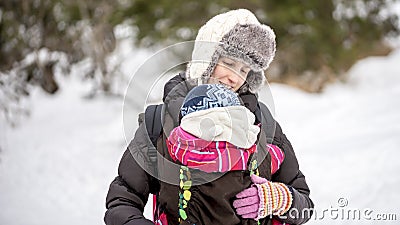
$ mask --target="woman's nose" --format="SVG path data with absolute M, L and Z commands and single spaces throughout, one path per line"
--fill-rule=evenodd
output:
M 229 74 L 228 79 L 231 85 L 232 84 L 237 84 L 240 78 L 239 75 L 234 72 L 233 72 Z

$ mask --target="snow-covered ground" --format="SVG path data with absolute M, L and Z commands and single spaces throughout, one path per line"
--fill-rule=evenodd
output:
M 346 213 L 351 209 L 359 209 L 363 214 L 366 209 L 373 210 L 369 216 L 373 217 L 378 213 L 397 213 L 397 221 L 378 221 L 383 224 L 397 224 L 400 220 L 400 195 L 397 190 L 400 185 L 400 165 L 399 161 L 400 131 L 400 48 L 387 57 L 373 57 L 360 61 L 351 69 L 348 83 L 331 85 L 321 94 L 309 94 L 284 85 L 272 84 L 271 88 L 275 103 L 276 117 L 294 146 L 301 168 L 305 175 L 312 191 L 311 196 L 316 205 L 317 219 L 313 219 L 309 224 L 357 224 L 361 223 L 376 224 L 377 221 L 369 221 L 361 215 L 361 220 L 343 219 L 340 213 Z M 56 224 L 61 225 L 82 224 L 101 225 L 105 209 L 105 199 L 109 184 L 116 175 L 119 160 L 126 146 L 123 123 L 123 99 L 115 97 L 99 97 L 93 100 L 83 99 L 88 87 L 73 75 L 69 77 L 57 77 L 63 80 L 60 92 L 54 96 L 47 95 L 36 89 L 31 96 L 31 117 L 25 120 L 20 127 L 12 129 L 0 121 L 0 225 L 39 225 Z M 144 61 L 147 55 L 142 52 L 123 56 L 129 59 L 122 65 L 125 73 L 133 74 L 135 66 Z M 146 210 L 146 215 L 150 215 L 150 206 Z M 324 209 L 333 211 L 332 216 L 330 211 L 323 214 Z M 131 110 L 134 119 L 137 111 Z M 338 219 L 333 219 L 338 212 Z
M 399 157 L 400 135 L 400 106 L 399 102 L 400 94 L 400 49 L 385 57 L 373 57 L 360 61 L 351 69 L 349 82 L 345 84 L 335 84 L 330 86 L 321 95 L 307 94 L 289 87 L 275 84 L 271 87 L 277 111 L 277 117 L 295 148 L 301 169 L 305 174 L 312 191 L 312 198 L 316 205 L 317 217 L 322 219 L 315 219 L 309 224 L 357 224 L 361 223 L 374 224 L 379 223 L 368 219 L 368 214 L 372 219 L 379 213 L 386 214 L 397 213 L 397 221 L 379 221 L 382 224 L 398 224 L 400 220 L 400 196 L 397 190 L 400 184 L 400 177 L 398 173 L 400 169 Z M 352 208 L 361 211 L 361 221 L 354 220 L 330 219 L 338 216 L 347 218 L 347 214 Z M 323 213 L 324 209 L 338 210 L 331 216 L 326 215 L 332 211 Z M 367 215 L 363 217 L 365 209 Z

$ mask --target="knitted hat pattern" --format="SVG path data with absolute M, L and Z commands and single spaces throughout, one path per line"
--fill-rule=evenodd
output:
M 240 106 L 241 103 L 236 93 L 235 93 L 223 85 L 221 84 L 204 84 L 196 87 L 191 90 L 187 95 L 184 100 L 183 104 L 181 108 L 181 115 L 185 116 L 193 112 L 204 110 L 217 107 L 236 106 Z
M 216 16 L 211 19 L 199 30 L 192 55 L 192 60 L 188 65 L 186 73 L 188 78 L 192 79 L 201 78 L 201 82 L 205 83 L 211 75 L 215 68 L 220 57 L 227 57 L 246 64 L 250 66 L 251 70 L 246 79 L 247 89 L 241 91 L 249 91 L 255 94 L 259 88 L 265 81 L 264 71 L 268 68 L 275 55 L 276 48 L 275 35 L 273 31 L 269 26 L 261 24 L 251 12 L 245 9 L 237 9 Z

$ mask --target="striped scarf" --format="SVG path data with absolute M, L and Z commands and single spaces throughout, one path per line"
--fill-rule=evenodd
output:
M 190 168 L 195 168 L 207 172 L 225 172 L 235 170 L 246 170 L 248 161 L 251 154 L 255 152 L 257 148 L 255 143 L 248 149 L 240 148 L 225 141 L 207 141 L 196 137 L 190 134 L 178 126 L 172 130 L 171 134 L 167 139 L 167 144 L 169 153 L 174 161 L 177 160 Z

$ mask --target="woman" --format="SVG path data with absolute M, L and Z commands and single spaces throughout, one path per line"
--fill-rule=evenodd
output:
M 184 171 L 178 167 L 168 167 L 169 163 L 173 161 L 168 152 L 166 140 L 171 130 L 179 125 L 181 107 L 187 93 L 198 83 L 212 83 L 216 80 L 237 93 L 244 104 L 256 117 L 256 123 L 261 123 L 262 115 L 268 112 L 261 110 L 256 93 L 265 80 L 263 71 L 267 69 L 275 54 L 275 36 L 271 28 L 258 22 L 255 16 L 247 10 L 241 9 L 218 15 L 209 20 L 199 31 L 190 62 L 185 73 L 180 74 L 170 80 L 165 86 L 163 99 L 166 110 L 164 128 L 164 133 L 159 139 L 157 149 L 164 158 L 158 161 L 160 175 L 156 178 L 149 174 L 149 160 L 147 156 L 147 132 L 143 122 L 139 127 L 133 139 L 122 157 L 118 171 L 119 175 L 111 184 L 107 199 L 107 211 L 105 217 L 106 224 L 114 225 L 123 224 L 154 224 L 143 217 L 143 212 L 149 193 L 158 193 L 158 215 L 162 221 L 173 224 L 270 224 L 274 221 L 292 224 L 302 224 L 309 220 L 311 215 L 292 217 L 289 213 L 291 209 L 301 212 L 305 209 L 312 208 L 313 204 L 309 196 L 310 191 L 300 169 L 293 149 L 277 122 L 275 131 L 272 135 L 267 132 L 260 132 L 257 143 L 258 153 L 267 152 L 266 148 L 268 141 L 279 147 L 284 153 L 285 157 L 279 169 L 271 176 L 271 160 L 269 155 L 259 158 L 249 165 L 250 169 L 242 171 L 236 171 L 211 178 L 204 174 Z M 192 195 L 188 200 L 181 197 L 178 193 L 190 189 Z M 196 191 L 210 194 L 201 201 L 196 201 Z M 291 200 L 281 209 L 283 199 Z M 181 177 L 192 180 L 185 182 L 178 181 Z M 259 176 L 248 174 L 252 172 L 258 172 Z M 212 178 L 214 182 L 206 182 Z M 274 215 L 274 220 L 269 219 Z

